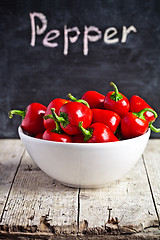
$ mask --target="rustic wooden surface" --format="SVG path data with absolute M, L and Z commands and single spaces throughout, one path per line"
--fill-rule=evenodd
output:
M 150 140 L 144 153 L 135 166 L 128 174 L 121 179 L 103 188 L 97 189 L 76 189 L 63 186 L 43 173 L 31 159 L 25 150 L 20 140 L 0 140 L 0 235 L 0 239 L 83 239 L 160 239 L 160 231 L 159 227 L 160 221 L 160 140 L 155 139 Z

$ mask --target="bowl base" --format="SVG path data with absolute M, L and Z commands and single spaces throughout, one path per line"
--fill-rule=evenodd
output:
M 90 185 L 76 184 L 70 184 L 59 181 L 58 182 L 64 186 L 72 188 L 85 188 L 85 189 L 89 188 L 87 189 L 92 188 L 92 189 L 95 188 L 104 188 L 111 185 L 111 182 L 109 183 L 104 184 L 100 185 Z

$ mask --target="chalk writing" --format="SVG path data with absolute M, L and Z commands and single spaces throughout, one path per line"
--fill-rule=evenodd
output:
M 34 13 L 30 13 L 31 27 L 31 40 L 30 45 L 35 48 L 36 42 L 36 36 L 44 34 L 47 29 L 47 26 L 48 22 L 46 17 L 43 13 L 39 13 L 35 12 Z M 124 43 L 126 43 L 128 35 L 132 32 L 135 33 L 137 32 L 137 29 L 132 25 L 127 28 L 128 27 L 124 26 L 122 28 L 121 40 L 119 36 L 117 38 L 118 30 L 114 27 L 110 27 L 106 29 L 104 33 L 103 40 L 106 44 L 114 44 L 119 42 Z M 85 56 L 88 55 L 89 51 L 89 42 L 96 42 L 102 38 L 102 32 L 98 27 L 94 26 L 84 26 L 83 43 L 83 53 Z M 74 43 L 78 40 L 80 34 L 82 34 L 77 26 L 70 28 L 66 25 L 64 25 L 64 46 L 63 53 L 64 55 L 68 55 L 69 49 L 69 43 L 73 44 Z M 58 42 L 54 40 L 61 36 L 60 30 L 56 29 L 54 29 L 45 34 L 42 43 L 45 47 L 48 47 L 53 48 L 58 47 Z M 41 22 L 41 26 L 38 25 L 38 22 L 36 25 L 36 18 Z

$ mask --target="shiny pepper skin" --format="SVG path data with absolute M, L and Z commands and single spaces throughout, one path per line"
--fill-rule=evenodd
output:
M 121 124 L 121 130 L 123 137 L 127 139 L 135 137 L 142 135 L 148 130 L 149 124 L 146 120 L 137 118 L 138 117 L 131 112 L 130 112 L 122 119 Z
M 43 133 L 42 138 L 44 140 L 52 141 L 61 142 L 72 142 L 71 137 L 69 135 L 62 133 L 64 134 L 62 134 L 55 132 L 51 129 L 48 129 Z
M 121 119 L 119 115 L 117 113 L 110 110 L 98 109 L 92 109 L 93 114 L 93 118 L 92 123 L 99 122 L 103 123 L 108 126 L 113 133 L 115 133 L 120 123 Z
M 19 115 L 22 117 L 22 121 L 21 126 L 23 130 L 24 131 L 31 135 L 36 135 L 41 132 L 44 132 L 45 130 L 43 123 L 43 117 L 47 108 L 43 105 L 39 103 L 30 103 L 32 104 L 28 105 L 25 111 L 15 110 L 11 110 L 9 113 L 9 117 L 12 118 L 14 113 L 15 114 Z
M 86 129 L 83 127 L 83 123 L 81 121 L 79 124 L 79 127 L 81 131 L 84 135 L 84 142 L 89 143 L 97 143 L 112 142 L 119 141 L 117 137 L 113 134 L 109 128 L 109 127 L 102 123 L 97 122 L 92 124 Z
M 44 116 L 49 115 L 47 114 L 51 114 L 51 108 L 55 108 L 55 111 L 57 115 L 58 113 L 58 112 L 60 108 L 60 107 L 69 102 L 71 101 L 69 100 L 64 99 L 60 98 L 55 98 L 57 99 L 52 100 L 49 104 L 46 111 Z M 45 129 L 54 129 L 56 126 L 55 121 L 53 119 L 49 118 L 47 119 L 43 119 L 43 121 Z
M 88 91 L 84 93 L 82 97 L 82 99 L 86 101 L 86 103 L 87 101 L 91 109 L 96 108 L 100 109 L 104 109 L 104 102 L 105 96 L 96 91 Z
M 129 110 L 130 106 L 129 101 L 126 96 L 125 96 L 121 93 L 119 93 L 117 86 L 113 83 L 111 81 L 110 85 L 114 87 L 115 91 L 112 91 L 106 94 L 104 102 L 104 108 L 108 110 L 111 110 L 115 112 L 122 118 L 126 116 Z
M 144 114 L 147 111 L 149 111 L 153 113 L 155 118 L 157 118 L 157 114 L 154 110 L 147 108 L 145 108 L 137 113 L 133 112 L 129 112 L 121 121 L 121 132 L 123 137 L 127 139 L 129 138 L 133 138 L 144 134 L 148 129 L 150 127 L 153 131 L 158 132 L 160 132 L 160 129 L 156 129 L 152 124 L 152 122 L 150 123 L 145 119 Z
M 80 133 L 80 131 L 78 125 L 80 121 L 83 121 L 84 127 L 86 128 L 91 124 L 93 116 L 92 110 L 88 107 L 82 103 L 78 102 L 69 102 L 64 105 L 59 109 L 58 116 L 56 115 L 58 114 L 54 114 L 54 118 L 59 122 L 61 127 L 64 132 L 70 135 L 75 135 Z
M 145 108 L 147 108 L 154 109 L 152 108 L 147 104 L 145 100 L 144 100 L 140 97 L 136 95 L 133 95 L 130 100 L 130 111 L 133 112 L 138 112 Z M 144 113 L 145 119 L 149 122 L 153 122 L 155 119 L 154 114 L 152 112 L 148 111 Z

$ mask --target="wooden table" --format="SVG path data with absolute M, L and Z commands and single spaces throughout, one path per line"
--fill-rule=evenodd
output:
M 25 150 L 20 140 L 2 139 L 0 142 L 0 233 L 0 239 L 97 239 L 160 239 L 160 232 L 159 228 L 160 218 L 160 140 L 156 139 L 150 140 L 142 157 L 131 171 L 120 180 L 108 185 L 104 188 L 96 189 L 76 189 L 63 186 L 43 173 L 31 159 Z

